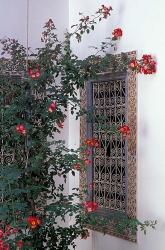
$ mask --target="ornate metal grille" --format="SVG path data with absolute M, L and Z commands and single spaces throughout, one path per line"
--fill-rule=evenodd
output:
M 4 128 L 3 124 L 4 120 L 4 112 L 2 108 L 2 107 L 9 106 L 13 97 L 16 94 L 12 91 L 12 87 L 19 82 L 21 82 L 21 76 L 16 74 L 12 74 L 11 76 L 8 72 L 6 73 L 5 71 L 5 74 L 0 74 L 0 93 L 1 97 L 0 106 L 1 104 L 0 122 L 1 126 L 0 127 L 0 164 L 2 164 L 4 166 L 10 164 L 12 164 L 14 161 L 15 154 L 12 143 L 11 145 L 6 145 L 6 140 L 10 141 L 10 136 L 12 136 L 8 133 L 4 133 L 5 128 Z
M 31 141 L 26 138 L 25 136 L 24 141 L 24 145 L 20 144 L 17 142 L 13 142 L 11 134 L 14 131 L 9 129 L 7 120 L 5 119 L 13 119 L 12 117 L 8 118 L 6 118 L 5 113 L 5 108 L 10 107 L 14 98 L 17 98 L 18 93 L 17 92 L 17 87 L 21 88 L 22 86 L 26 84 L 26 80 L 23 74 L 24 73 L 10 72 L 6 71 L 4 72 L 0 72 L 0 108 L 1 106 L 0 113 L 0 171 L 10 166 L 14 165 L 14 163 L 18 162 L 23 165 L 25 165 L 28 156 L 27 155 L 27 144 Z M 46 93 L 45 89 L 41 89 L 41 91 L 35 91 L 37 90 L 31 91 L 31 92 L 27 90 L 27 96 L 35 97 L 33 98 L 38 101 L 43 100 L 46 94 Z M 4 195 L 5 191 L 0 190 L 0 203 L 5 201 L 4 200 Z M 42 126 L 40 117 L 39 117 L 35 119 L 34 118 L 33 123 L 37 123 L 38 126 Z M 29 115 L 30 115 L 30 111 L 26 111 L 22 112 L 22 117 Z M 1 180 L 2 182 L 2 177 Z
M 14 145 L 13 144 L 6 146 L 6 141 L 10 141 L 10 137 L 11 137 L 10 133 L 4 133 L 3 122 L 4 118 L 3 109 L 1 109 L 0 116 L 0 125 L 1 123 L 0 130 L 0 164 L 4 165 L 8 165 L 13 163 L 16 159 L 14 158 L 16 157 L 15 153 L 16 149 L 18 153 L 19 150 L 19 155 L 17 153 L 17 159 L 18 161 L 18 156 L 20 162 L 24 162 L 26 154 L 25 149 L 20 145 L 18 143 Z M 0 74 L 0 84 L 1 82 L 0 89 L 0 97 L 1 95 L 0 105 L 1 107 L 10 106 L 12 99 L 18 93 L 14 93 L 13 87 L 16 85 L 21 85 L 25 84 L 24 81 L 23 73 L 20 72 L 20 74 L 16 73 L 3 72 L 3 74 Z M 43 100 L 45 96 L 45 89 L 39 92 L 35 91 L 34 90 L 31 94 L 27 92 L 27 96 L 28 94 L 34 96 L 35 101 L 36 100 Z M 35 120 L 32 122 L 36 122 L 39 126 L 41 123 L 41 119 L 39 118 Z M 25 139 L 25 147 L 26 145 L 27 141 Z
M 92 131 L 93 137 L 99 139 L 100 143 L 100 147 L 94 149 L 93 160 L 93 182 L 94 186 L 93 195 L 93 199 L 98 203 L 100 207 L 125 212 L 126 210 L 126 195 L 127 161 L 127 144 L 125 139 L 120 135 L 115 135 L 112 131 L 113 127 L 115 126 L 119 127 L 126 123 L 127 119 L 127 89 L 126 74 L 123 79 L 112 79 L 107 81 L 99 82 L 92 82 L 92 98 L 93 114 Z

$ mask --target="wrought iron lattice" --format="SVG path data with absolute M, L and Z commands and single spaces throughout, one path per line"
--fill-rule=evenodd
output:
M 4 118 L 3 109 L 1 109 L 0 118 L 1 127 L 0 128 L 0 135 L 1 133 L 0 140 L 0 162 L 3 166 L 8 165 L 14 163 L 16 156 L 18 161 L 20 162 L 24 162 L 26 158 L 26 139 L 25 142 L 25 147 L 22 147 L 22 145 L 16 144 L 15 145 L 11 144 L 6 145 L 7 140 L 9 143 L 10 139 L 10 133 L 5 133 L 3 127 L 3 120 Z M 17 85 L 25 84 L 24 81 L 23 73 L 21 72 L 17 73 L 13 72 L 8 73 L 6 71 L 0 74 L 0 83 L 1 83 L 0 87 L 1 103 L 0 101 L 1 107 L 5 107 L 10 106 L 11 103 L 13 98 L 18 94 L 14 92 L 14 86 Z M 41 91 L 40 92 L 35 90 L 29 93 L 27 90 L 27 95 L 29 95 L 33 96 L 35 100 L 43 100 L 45 96 L 45 89 Z M 36 122 L 39 126 L 41 123 L 41 119 L 39 118 L 37 119 L 32 122 Z M 23 113 L 22 116 L 30 115 L 31 114 L 27 111 L 24 115 Z M 19 151 L 19 155 L 15 153 L 16 149 L 18 153 Z
M 27 82 L 25 76 L 24 78 L 23 72 L 12 72 L 4 71 L 0 73 L 0 108 L 1 106 L 0 113 L 0 168 L 3 174 L 3 169 L 14 166 L 14 164 L 19 162 L 20 165 L 25 166 L 27 159 L 28 155 L 27 150 L 27 145 L 31 140 L 24 136 L 24 143 L 22 144 L 13 141 L 12 136 L 13 132 L 13 128 L 9 128 L 8 119 L 12 121 L 14 117 L 6 117 L 5 110 L 9 108 L 13 101 L 17 99 L 18 94 L 17 92 L 18 88 L 26 87 Z M 46 93 L 45 89 L 31 91 L 31 90 L 27 89 L 26 94 L 29 98 L 32 98 L 38 102 L 44 100 Z M 22 118 L 26 117 L 31 115 L 31 110 L 22 110 Z M 5 190 L 0 190 L 0 203 L 5 201 Z M 39 126 L 42 126 L 41 117 L 37 117 L 32 121 Z M 1 181 L 5 181 L 1 175 Z
M 115 135 L 112 131 L 113 126 L 121 126 L 125 124 L 127 119 L 127 84 L 126 79 L 121 79 L 117 79 L 101 82 L 96 82 L 92 83 L 92 87 L 93 91 L 92 95 L 93 103 L 93 137 L 98 139 L 100 142 L 100 147 L 94 149 L 93 160 L 93 185 L 94 183 L 93 199 L 98 203 L 100 207 L 125 212 L 126 210 L 126 180 L 127 145 L 126 140 L 120 135 Z
M 9 106 L 15 94 L 14 91 L 12 91 L 14 85 L 17 84 L 22 81 L 21 79 L 21 75 L 17 74 L 10 74 L 10 75 L 3 72 L 3 73 L 0 74 L 0 91 L 1 99 L 0 106 L 1 104 L 0 123 L 1 123 L 0 132 L 1 136 L 0 137 L 0 164 L 3 166 L 11 164 L 14 162 L 15 158 L 14 146 L 11 144 L 6 145 L 6 140 L 10 141 L 10 133 L 6 132 L 5 133 L 5 129 L 3 125 L 4 115 L 4 111 L 2 107 L 6 107 Z M 20 152 L 20 156 L 21 158 L 21 154 Z

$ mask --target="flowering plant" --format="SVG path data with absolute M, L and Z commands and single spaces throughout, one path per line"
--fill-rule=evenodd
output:
M 139 60 L 135 59 L 131 60 L 129 65 L 130 69 L 136 71 L 138 73 L 142 73 L 146 75 L 148 74 L 152 74 L 156 73 L 156 60 L 150 55 L 144 55 L 143 54 L 142 59 Z

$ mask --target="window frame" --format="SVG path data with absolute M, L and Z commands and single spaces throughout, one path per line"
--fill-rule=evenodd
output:
M 137 187 L 136 182 L 137 182 L 136 178 L 137 174 L 137 149 L 136 151 L 137 143 L 137 95 L 136 76 L 136 72 L 129 70 L 125 71 L 125 69 L 123 70 L 117 71 L 118 67 L 115 69 L 108 69 L 104 72 L 100 72 L 98 75 L 98 79 L 90 79 L 90 81 L 86 82 L 84 87 L 81 91 L 80 95 L 81 101 L 81 107 L 89 110 L 89 104 L 92 98 L 89 95 L 87 99 L 87 92 L 92 82 L 108 80 L 113 79 L 118 79 L 126 75 L 127 83 L 127 93 L 126 91 L 128 105 L 127 110 L 127 124 L 131 130 L 131 134 L 127 142 L 128 151 L 127 156 L 127 181 L 126 188 L 127 186 L 126 204 L 127 202 L 126 216 L 129 218 L 136 218 L 137 209 L 136 208 L 136 197 Z M 81 143 L 87 138 L 91 138 L 91 128 L 87 121 L 87 117 L 83 116 L 80 120 L 80 139 Z M 112 225 L 109 225 L 104 232 L 125 239 L 136 242 L 138 236 L 130 234 L 129 232 L 121 234 L 116 233 Z M 84 188 L 88 186 L 89 178 L 91 181 L 92 170 L 91 166 L 88 171 L 80 173 L 80 190 L 84 190 Z M 136 52 L 134 51 L 133 52 L 123 53 L 130 59 L 136 59 Z M 97 213 L 102 214 L 102 213 L 106 214 L 108 212 L 104 209 L 100 209 Z M 121 56 L 123 55 L 119 54 L 115 56 L 120 65 Z M 103 231 L 103 229 L 96 226 L 91 228 L 97 231 Z M 92 190 L 88 190 L 88 201 L 92 196 Z M 109 210 L 112 215 L 114 214 L 114 210 L 113 212 Z M 117 213 L 122 215 L 122 213 L 118 212 Z

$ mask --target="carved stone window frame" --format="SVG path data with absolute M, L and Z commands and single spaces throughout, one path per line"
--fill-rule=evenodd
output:
M 137 87 L 136 72 L 128 69 L 127 72 L 127 81 L 128 87 L 127 91 L 128 99 L 128 105 L 127 109 L 128 115 L 127 119 L 127 124 L 130 128 L 131 134 L 128 140 L 127 169 L 127 174 L 128 178 L 127 183 L 127 214 L 128 218 L 136 218 L 137 212 L 136 206 L 137 178 L 137 149 L 136 151 L 137 145 Z M 117 233 L 113 225 L 109 225 L 106 229 L 104 227 L 104 232 L 111 235 L 135 242 L 137 241 L 137 235 L 129 232 L 124 232 L 121 234 Z M 119 73 L 125 72 L 125 68 L 124 71 L 121 66 L 122 62 L 121 62 L 123 54 L 116 54 L 115 58 L 119 64 L 120 67 L 116 67 L 115 70 L 111 68 L 108 69 L 104 72 L 100 72 L 97 77 L 103 77 L 109 74 L 115 73 Z M 80 120 L 80 141 L 83 142 L 87 137 L 87 127 L 86 116 L 84 115 Z M 86 81 L 84 88 L 80 90 L 81 106 L 82 108 L 87 109 L 87 83 Z M 80 172 L 80 190 L 84 190 L 87 185 L 87 172 Z M 136 58 L 136 52 L 132 51 L 124 54 L 130 60 Z M 99 227 L 89 227 L 90 228 L 97 231 L 103 232 L 103 229 Z

